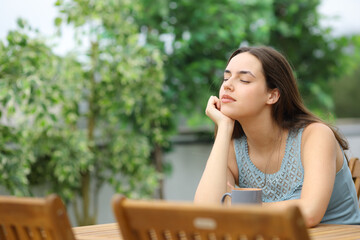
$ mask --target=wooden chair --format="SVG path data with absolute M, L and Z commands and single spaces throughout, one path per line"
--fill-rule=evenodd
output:
M 114 213 L 124 239 L 129 240 L 185 240 L 189 239 L 200 240 L 212 240 L 219 239 L 223 240 L 254 239 L 270 239 L 305 240 L 309 239 L 308 232 L 301 214 L 297 207 L 291 207 L 284 211 L 262 208 L 261 206 L 247 205 L 230 207 L 211 205 L 200 205 L 189 203 L 180 203 L 160 201 L 144 201 L 127 199 L 119 195 L 115 195 L 112 201 Z
M 354 157 L 350 159 L 349 164 L 350 171 L 352 175 L 356 190 L 357 194 L 357 198 L 359 199 L 360 193 L 360 159 Z
M 56 195 L 49 195 L 48 197 L 44 198 L 14 197 L 10 196 L 0 196 L 0 240 L 24 240 L 22 239 L 31 240 L 75 240 L 65 207 L 60 198 Z

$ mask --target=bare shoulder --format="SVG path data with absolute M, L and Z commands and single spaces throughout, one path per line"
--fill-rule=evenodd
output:
M 330 127 L 323 123 L 310 123 L 304 130 L 301 142 L 302 157 L 306 164 L 308 158 L 308 160 L 313 163 L 313 159 L 326 159 L 332 161 L 331 159 L 335 159 L 338 154 L 337 153 L 339 149 L 337 141 L 335 135 Z
M 335 137 L 333 132 L 331 128 L 325 124 L 324 123 L 316 122 L 317 123 L 312 123 L 305 127 L 303 134 L 303 140 L 319 139 L 319 138 L 323 140 L 323 141 L 327 139 L 328 140 L 335 140 Z

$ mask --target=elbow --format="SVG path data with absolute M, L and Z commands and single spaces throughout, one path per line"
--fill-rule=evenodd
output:
M 304 202 L 303 200 L 299 206 L 304 220 L 307 227 L 314 227 L 318 225 L 321 221 L 325 214 L 326 210 L 326 209 L 323 204 L 306 204 L 305 200 Z
M 309 213 L 307 214 L 303 214 L 304 219 L 306 226 L 310 228 L 313 227 L 317 226 L 321 221 L 323 216 L 320 216 L 320 214 L 313 213 Z
M 314 218 L 308 217 L 309 218 L 305 218 L 305 222 L 306 226 L 310 228 L 313 227 L 317 226 L 320 222 L 320 221 Z

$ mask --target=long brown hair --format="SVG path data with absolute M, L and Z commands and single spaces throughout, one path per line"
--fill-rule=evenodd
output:
M 263 71 L 268 89 L 278 89 L 280 93 L 280 98 L 273 106 L 272 111 L 272 115 L 277 124 L 284 129 L 298 128 L 302 128 L 314 122 L 320 122 L 325 124 L 330 127 L 343 150 L 348 150 L 348 143 L 339 133 L 335 128 L 335 127 L 323 121 L 310 112 L 305 106 L 299 92 L 294 74 L 290 65 L 284 56 L 279 52 L 272 48 L 264 46 L 257 47 L 242 47 L 233 52 L 227 63 L 228 64 L 233 57 L 241 53 L 247 52 L 253 55 L 261 62 Z M 235 120 L 235 125 L 233 134 L 233 138 L 237 138 L 245 134 L 239 122 Z

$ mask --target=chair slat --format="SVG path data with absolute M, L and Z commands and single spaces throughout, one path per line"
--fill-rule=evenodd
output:
M 152 240 L 151 235 L 150 236 L 149 231 L 136 231 L 138 232 L 134 233 L 136 238 L 139 239 L 143 239 Z M 126 238 L 124 237 L 124 239 L 128 239 Z
M 6 238 L 4 239 L 11 240 L 18 240 L 18 236 L 16 230 L 13 225 L 5 224 L 7 225 L 4 225 L 5 230 L 5 234 Z
M 355 187 L 357 190 L 357 197 L 359 200 L 360 192 L 360 178 L 356 178 L 358 179 L 355 179 L 354 185 L 355 183 Z
M 35 240 L 44 240 L 44 238 L 43 238 L 41 233 L 41 229 L 40 229 L 37 227 L 33 227 L 29 229 L 31 230 L 30 231 L 32 234 L 32 238 L 30 239 Z
M 5 236 L 5 228 L 2 223 L 1 225 L 0 223 L 0 240 L 5 240 L 6 239 Z
M 175 240 L 179 239 L 178 238 L 177 233 L 174 231 L 168 230 L 167 228 L 166 233 L 167 237 L 168 235 L 168 239 Z
M 17 227 L 17 231 L 19 239 L 30 240 L 30 238 L 26 230 L 23 226 L 19 225 Z
M 360 161 L 357 157 L 356 159 L 353 167 L 352 174 L 353 178 L 360 178 Z
M 50 229 L 44 229 L 44 233 L 46 238 L 46 240 L 54 240 L 55 239 L 53 233 L 54 232 Z
M 352 176 L 355 186 L 357 194 L 357 198 L 359 199 L 360 195 L 360 159 L 355 157 L 354 157 L 350 159 L 349 164 L 350 171 L 352 175 Z

